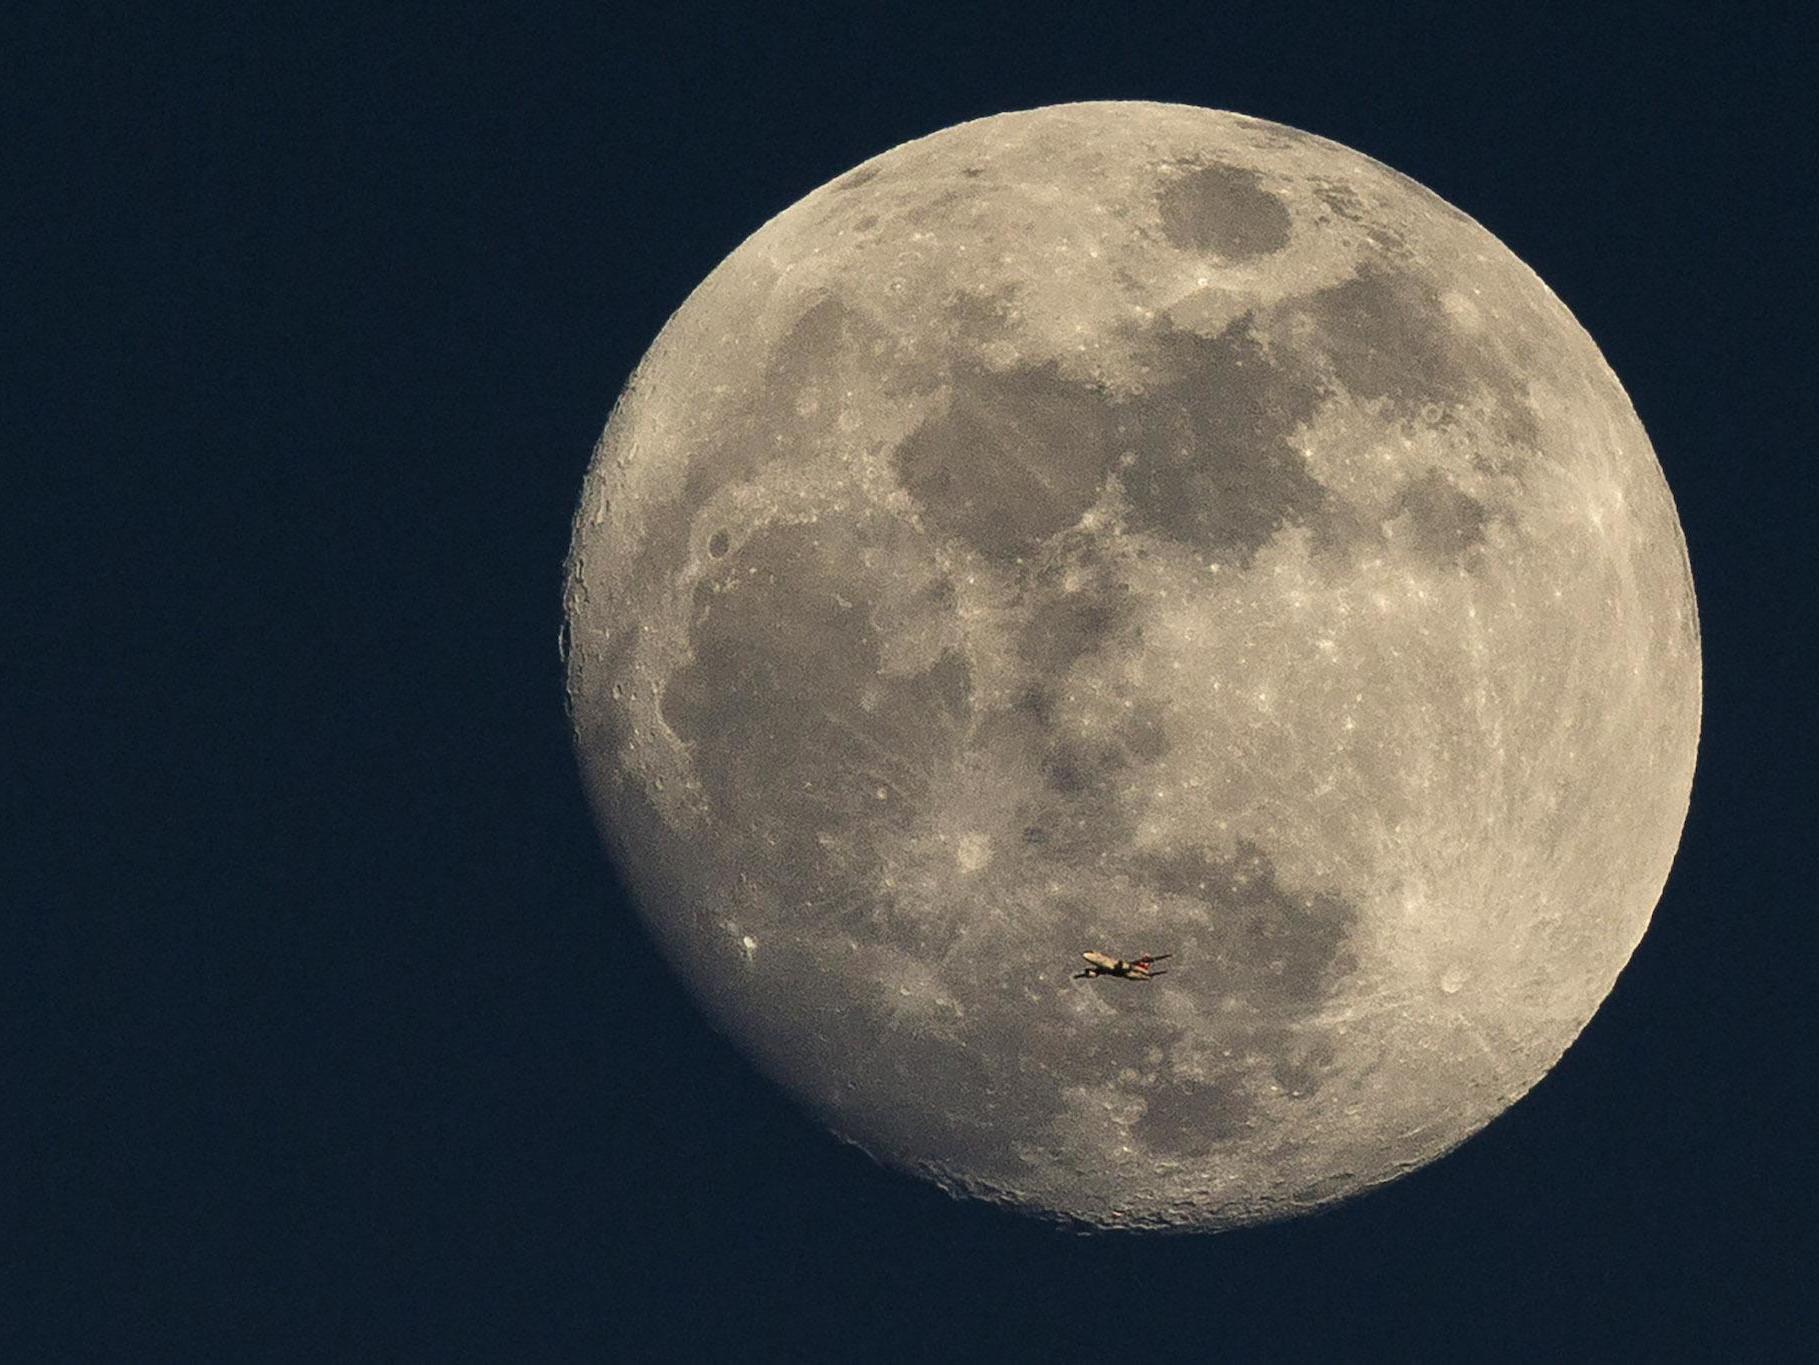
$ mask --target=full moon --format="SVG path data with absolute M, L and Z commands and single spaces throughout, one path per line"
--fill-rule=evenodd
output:
M 848 1142 L 954 1192 L 1087 1227 L 1217 1228 L 1293 1216 L 1392 1180 L 1455 1147 L 1536 1085 L 1596 1011 L 1643 934 L 1666 879 L 1688 805 L 1700 718 L 1699 629 L 1684 540 L 1660 466 L 1621 385 L 1563 303 L 1487 230 L 1410 179 L 1334 142 L 1255 118 L 1179 105 L 1101 101 L 982 118 L 894 148 L 815 190 L 754 232 L 686 299 L 630 379 L 596 450 L 577 513 L 565 595 L 568 699 L 578 753 L 604 839 L 654 937 L 708 1013 L 751 1059 Z M 1084 952 L 1172 954 L 1156 980 L 1073 979 Z

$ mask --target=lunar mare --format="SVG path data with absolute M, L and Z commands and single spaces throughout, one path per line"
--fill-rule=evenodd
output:
M 577 748 L 605 838 L 656 939 L 730 1037 L 847 1140 L 950 1189 L 1099 1227 L 1219 1227 L 1288 1216 L 1392 1179 L 1460 1143 L 1537 1083 L 1587 1023 L 1640 939 L 1664 883 L 1687 807 L 1701 708 L 1697 618 L 1683 538 L 1658 462 L 1621 386 L 1564 305 L 1491 234 L 1414 182 L 1338 144 L 1256 119 L 1181 106 L 1092 102 L 982 119 L 897 147 L 811 193 L 744 241 L 671 318 L 620 398 L 587 474 L 567 577 L 568 690 Z M 1086 948 L 1176 955 L 1154 984 L 1069 979 Z

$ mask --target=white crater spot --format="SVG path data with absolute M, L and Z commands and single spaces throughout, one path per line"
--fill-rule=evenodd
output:
M 963 871 L 970 874 L 980 871 L 990 863 L 992 855 L 989 839 L 981 833 L 969 832 L 959 839 L 956 849 L 956 861 Z

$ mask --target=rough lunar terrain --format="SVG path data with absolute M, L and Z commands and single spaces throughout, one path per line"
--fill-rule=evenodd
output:
M 1701 705 L 1697 621 L 1679 522 L 1646 435 L 1596 347 L 1547 288 L 1484 229 L 1411 181 L 1337 144 L 1262 121 L 1180 106 L 1101 102 L 984 119 L 902 146 L 814 191 L 752 236 L 688 298 L 627 386 L 597 451 L 577 519 L 567 599 L 570 700 L 579 750 L 603 829 L 653 931 L 723 1028 L 838 1132 L 886 1161 L 1016 1207 L 1106 1226 L 1223 1226 L 1292 1214 L 1396 1177 L 1467 1138 L 1545 1075 L 1601 1002 L 1644 931 L 1668 871 L 1687 805 Z M 1086 949 L 1175 954 L 1157 983 L 1069 979 Z

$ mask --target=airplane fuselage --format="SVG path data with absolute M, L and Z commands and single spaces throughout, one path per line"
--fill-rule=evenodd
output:
M 1114 958 L 1109 955 L 1095 951 L 1087 951 L 1082 954 L 1083 960 L 1088 964 L 1087 970 L 1077 975 L 1089 977 L 1111 975 L 1130 980 L 1151 980 L 1154 974 L 1148 962 L 1142 961 L 1135 962 Z

